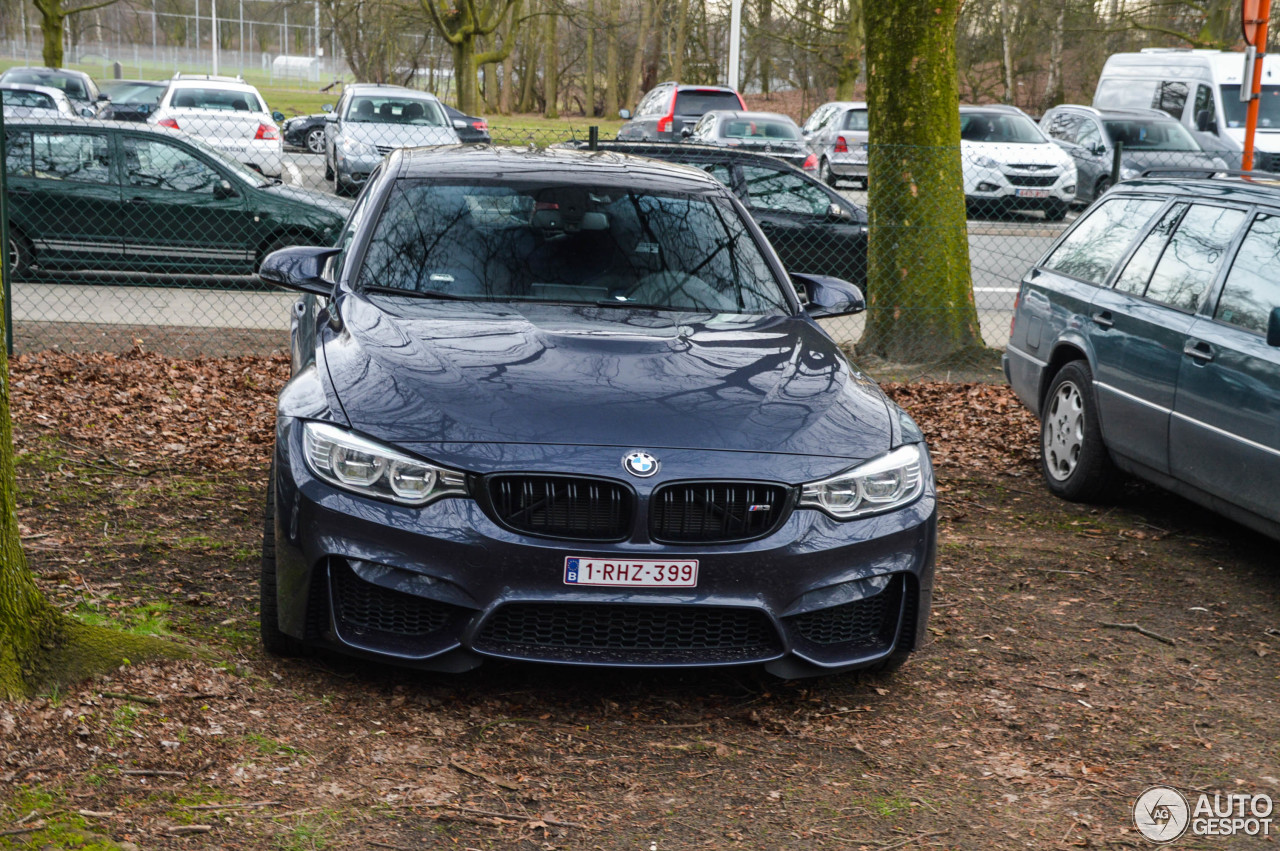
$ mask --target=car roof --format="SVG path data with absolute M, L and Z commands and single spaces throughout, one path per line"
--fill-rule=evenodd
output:
M 221 89 L 232 91 L 259 92 L 254 86 L 245 82 L 223 77 L 182 77 L 168 81 L 168 87 L 172 89 L 188 88 Z
M 439 100 L 435 94 L 421 90 L 393 84 L 359 83 L 346 86 L 345 91 L 349 93 L 388 92 L 405 93 L 430 99 Z
M 597 144 L 600 150 L 618 152 L 640 157 L 652 157 L 661 158 L 665 161 L 681 161 L 703 165 L 710 163 L 753 165 L 769 167 L 785 171 L 793 171 L 805 178 L 812 179 L 787 162 L 766 154 L 731 146 L 707 145 L 688 142 L 678 143 L 619 140 L 602 140 Z M 586 145 L 579 142 L 569 144 Z
M 33 83 L 17 82 L 8 82 L 4 83 L 0 83 L 0 89 L 11 91 L 32 91 L 54 97 L 65 97 L 65 92 L 55 87 L 42 85 Z
M 594 151 L 560 147 L 540 149 L 533 148 L 484 145 L 452 145 L 397 149 L 390 155 L 389 168 L 396 169 L 397 178 L 438 177 L 473 177 L 477 175 L 508 174 L 517 179 L 545 176 L 576 183 L 590 182 L 594 178 L 625 184 L 638 177 L 677 191 L 724 189 L 723 185 L 705 172 L 696 168 L 603 149 Z
M 963 104 L 959 106 L 960 113 L 972 113 L 991 112 L 1015 115 L 1027 115 L 1021 109 L 1007 104 Z
M 1272 205 L 1280 204 L 1280 174 L 1267 172 L 1235 173 L 1219 177 L 1209 177 L 1210 173 L 1221 173 L 1220 169 L 1205 168 L 1205 177 L 1185 177 L 1187 169 L 1183 168 L 1178 176 L 1163 177 L 1153 176 L 1128 180 L 1117 186 L 1117 191 L 1132 191 L 1196 199 L 1235 200 L 1250 203 L 1260 202 Z
M 86 79 L 91 79 L 90 75 L 84 72 L 72 69 L 56 68 L 45 66 L 15 66 L 7 69 L 3 73 L 5 74 L 22 71 L 43 73 L 50 74 L 61 74 L 74 77 Z
M 865 101 L 834 101 L 825 103 L 819 106 L 814 112 L 820 109 L 827 107 L 858 108 L 865 109 L 867 105 Z
M 1120 118 L 1135 119 L 1139 118 L 1164 120 L 1176 123 L 1181 123 L 1179 121 L 1160 109 L 1135 107 L 1127 108 L 1099 108 L 1085 105 L 1071 104 L 1063 104 L 1052 108 L 1046 113 L 1063 110 L 1085 114 L 1104 119 L 1113 118 Z
M 138 122 L 128 122 L 83 118 L 23 118 L 5 119 L 6 130 L 19 127 L 24 128 L 51 128 L 71 130 L 102 130 L 158 136 L 162 138 L 192 141 L 192 136 L 178 131 Z

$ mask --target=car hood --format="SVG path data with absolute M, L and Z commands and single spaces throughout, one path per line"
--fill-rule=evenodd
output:
M 853 369 L 832 340 L 805 317 L 693 314 L 585 306 L 443 302 L 346 294 L 340 296 L 341 332 L 325 329 L 321 344 L 331 406 L 338 404 L 354 429 L 395 445 L 521 443 L 731 450 L 847 457 L 858 461 L 889 450 L 891 442 L 890 406 L 877 384 Z
M 265 187 L 260 190 L 281 199 L 321 208 L 345 220 L 353 205 L 352 201 L 319 191 L 300 187 L 278 184 Z
M 1029 143 L 1008 143 L 971 141 L 965 140 L 961 143 L 963 156 L 967 164 L 983 156 L 989 157 L 1003 165 L 1018 165 L 1022 164 L 1067 166 L 1074 165 L 1074 161 L 1057 145 L 1051 142 L 1041 144 Z
M 341 132 L 346 139 L 361 143 L 391 148 L 456 144 L 459 139 L 452 127 L 403 125 L 348 121 L 343 124 Z

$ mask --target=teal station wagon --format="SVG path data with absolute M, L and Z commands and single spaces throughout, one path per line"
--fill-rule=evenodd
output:
M 1041 464 L 1049 490 L 1066 499 L 1088 501 L 1108 496 L 1118 470 L 1146 479 L 1273 537 L 1280 538 L 1280 184 L 1274 174 L 1197 179 L 1142 179 L 1118 185 L 1076 222 L 1023 278 L 1003 367 L 1019 398 L 1041 418 Z
M 29 269 L 117 269 L 177 273 L 251 274 L 265 255 L 278 248 L 298 244 L 332 245 L 345 220 L 350 203 L 319 192 L 281 185 L 279 180 L 266 178 L 200 142 L 173 131 L 115 122 L 51 120 L 6 122 L 6 177 L 9 201 L 11 269 L 18 274 Z

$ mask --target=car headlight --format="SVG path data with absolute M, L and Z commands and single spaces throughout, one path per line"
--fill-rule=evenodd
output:
M 843 520 L 880 513 L 902 507 L 918 498 L 924 490 L 927 461 L 921 444 L 908 444 L 830 478 L 803 485 L 799 505 L 819 509 L 838 519 Z
M 997 161 L 990 157 L 986 156 L 978 156 L 972 162 L 977 166 L 982 168 L 997 169 L 1001 166 Z
M 304 457 L 308 468 L 319 478 L 337 487 L 363 495 L 407 505 L 422 506 L 441 497 L 466 495 L 465 475 L 402 454 L 392 449 L 329 424 L 309 421 L 303 424 Z

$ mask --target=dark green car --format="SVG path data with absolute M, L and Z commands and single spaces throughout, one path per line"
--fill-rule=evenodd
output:
M 9 202 L 11 270 L 22 273 L 34 265 L 42 270 L 128 270 L 173 273 L 247 274 L 255 271 L 263 256 L 278 248 L 298 244 L 332 245 L 343 225 L 351 203 L 316 191 L 284 186 L 228 158 L 203 143 L 169 130 L 112 121 L 6 121 L 6 176 Z

